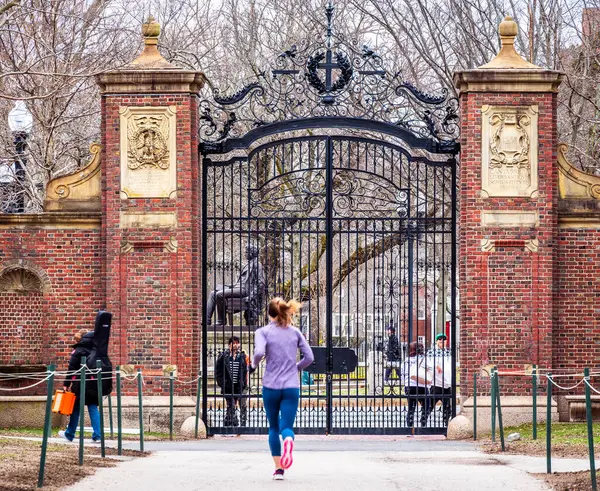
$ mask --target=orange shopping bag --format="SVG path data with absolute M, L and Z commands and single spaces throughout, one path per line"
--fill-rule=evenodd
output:
M 69 391 L 56 390 L 54 395 L 52 407 L 52 412 L 57 413 L 64 415 L 70 415 L 72 414 L 75 402 L 75 394 Z

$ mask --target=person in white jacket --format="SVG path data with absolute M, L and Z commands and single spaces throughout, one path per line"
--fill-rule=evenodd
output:
M 404 366 L 403 377 L 405 388 L 405 394 L 408 400 L 408 409 L 406 419 L 406 424 L 409 428 L 414 426 L 414 414 L 418 403 L 421 405 L 420 422 L 420 427 L 425 427 L 429 413 L 427 409 L 428 403 L 428 390 L 432 383 L 433 377 L 433 370 L 428 361 L 424 355 L 424 348 L 422 343 L 411 342 L 409 346 L 409 356 L 407 362 Z
M 433 383 L 429 390 L 431 397 L 428 405 L 426 419 L 428 419 L 438 401 L 442 401 L 443 424 L 447 427 L 451 414 L 452 378 L 452 365 L 448 350 L 442 350 L 447 337 L 443 334 L 436 335 L 436 344 L 440 349 L 431 356 L 428 357 L 429 365 L 433 367 L 434 372 Z

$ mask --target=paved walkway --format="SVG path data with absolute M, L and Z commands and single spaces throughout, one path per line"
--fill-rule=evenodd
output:
M 101 468 L 93 475 L 68 488 L 69 491 L 130 491 L 134 489 L 174 491 L 240 489 L 247 491 L 265 491 L 274 488 L 303 491 L 317 489 L 348 491 L 368 490 L 385 491 L 409 489 L 413 491 L 428 490 L 526 491 L 549 490 L 544 482 L 533 477 L 528 472 L 545 473 L 545 458 L 486 454 L 480 451 L 471 442 L 451 442 L 439 438 L 405 437 L 332 437 L 299 435 L 297 439 L 294 454 L 294 465 L 286 473 L 285 482 L 271 481 L 272 462 L 267 451 L 266 437 L 217 437 L 208 440 L 189 442 L 145 442 L 145 449 L 154 453 L 149 457 L 126 460 L 113 468 Z M 559 472 L 587 470 L 587 462 L 582 459 L 553 459 L 553 470 Z M 138 449 L 136 443 L 126 442 L 124 448 Z

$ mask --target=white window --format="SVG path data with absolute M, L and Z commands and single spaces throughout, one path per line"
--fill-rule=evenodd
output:
M 6 161 L 4 162 L 0 162 L 0 183 L 6 184 L 7 183 L 11 183 L 15 181 L 15 166 L 13 162 Z
M 335 337 L 347 336 L 351 337 L 355 335 L 354 322 L 354 314 L 334 313 L 332 320 L 332 335 Z
M 310 328 L 310 315 L 307 313 L 302 313 L 300 317 L 300 329 L 303 334 L 307 339 L 309 338 Z
M 344 314 L 335 313 L 333 314 L 332 323 L 332 335 L 335 337 L 339 337 L 341 334 L 341 329 L 343 321 Z
M 355 319 L 353 314 L 346 314 L 345 318 L 346 320 L 345 326 L 346 328 L 346 333 L 348 337 L 353 337 L 355 334 Z

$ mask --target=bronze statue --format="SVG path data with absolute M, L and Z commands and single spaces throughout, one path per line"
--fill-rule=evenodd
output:
M 226 307 L 228 299 L 241 299 L 247 302 L 246 308 L 242 309 L 236 308 L 235 311 L 246 310 L 245 318 L 248 325 L 253 325 L 258 321 L 259 313 L 262 308 L 261 302 L 266 285 L 263 267 L 258 260 L 259 251 L 257 246 L 249 244 L 246 248 L 246 258 L 249 262 L 244 266 L 236 283 L 232 285 L 219 285 L 209 294 L 206 313 L 206 324 L 210 326 L 216 305 L 217 313 L 217 320 L 216 325 L 221 325 L 225 324 Z

